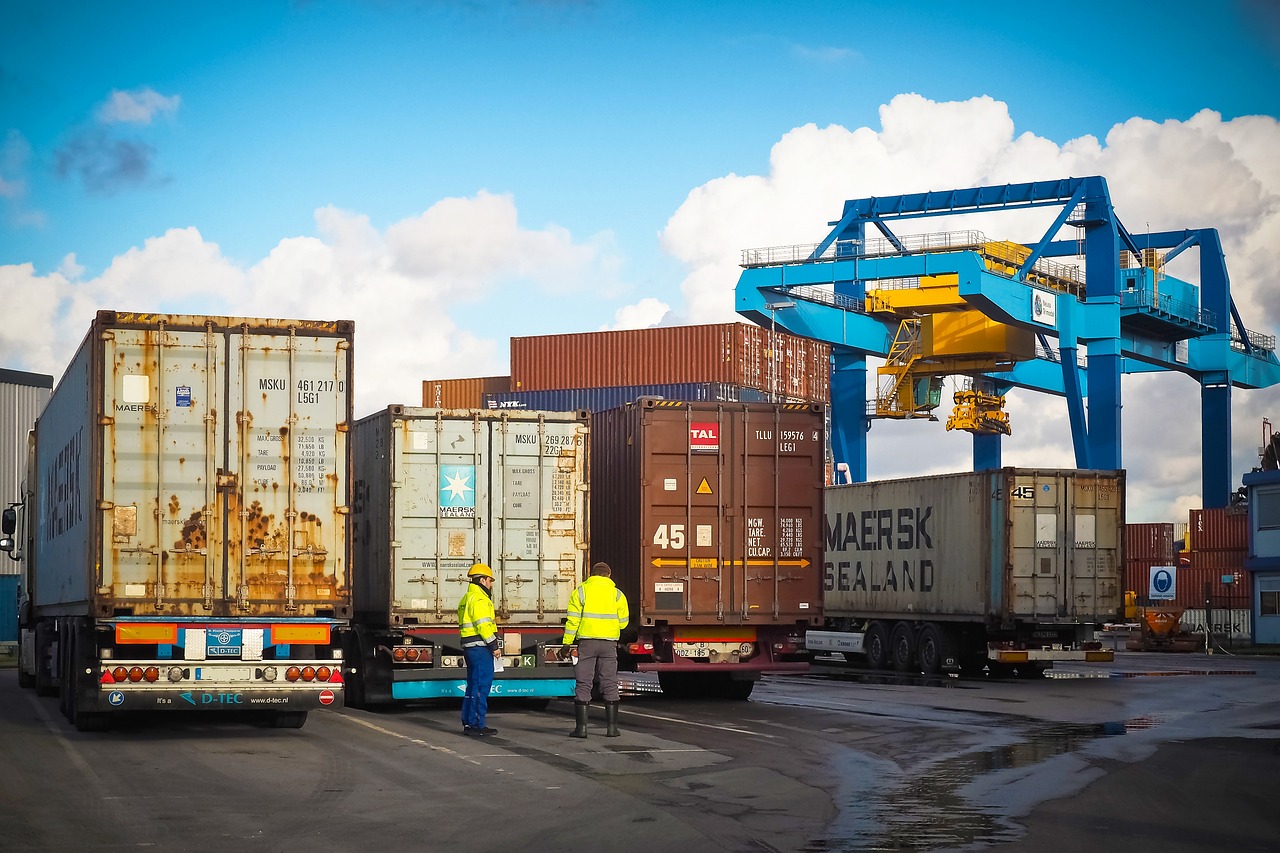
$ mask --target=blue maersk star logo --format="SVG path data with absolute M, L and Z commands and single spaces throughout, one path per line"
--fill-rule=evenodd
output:
M 474 517 L 475 499 L 475 489 L 474 485 L 476 472 L 474 466 L 465 466 L 443 465 L 440 469 L 440 485 L 439 496 L 440 514 L 444 517 Z

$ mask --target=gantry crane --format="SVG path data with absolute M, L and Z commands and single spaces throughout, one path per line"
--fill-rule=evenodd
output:
M 1095 176 L 851 200 L 818 244 L 745 250 L 736 295 L 736 309 L 751 321 L 832 343 L 832 446 L 836 461 L 846 464 L 854 482 L 867 477 L 866 433 L 872 417 L 931 417 L 940 400 L 942 375 L 967 375 L 971 384 L 957 395 L 950 425 L 973 432 L 974 470 L 1000 467 L 1001 438 L 1010 430 L 1002 399 L 1012 388 L 1025 388 L 1065 397 L 1077 468 L 1121 469 L 1121 376 L 1133 373 L 1177 370 L 1200 382 L 1204 506 L 1226 506 L 1231 492 L 1231 389 L 1268 387 L 1280 383 L 1274 337 L 1247 331 L 1231 297 L 1225 262 L 1217 229 L 1207 228 L 1133 235 L 1117 218 L 1104 178 Z M 890 226 L 900 220 L 1057 206 L 1058 212 L 1039 240 L 1024 244 L 990 239 L 975 230 L 900 236 Z M 1199 249 L 1199 286 L 1166 275 L 1165 264 L 1192 248 Z M 867 357 L 886 358 L 876 401 L 867 401 Z M 1083 256 L 1084 270 L 1054 260 Z M 1068 228 L 1075 228 L 1075 239 L 1058 238 Z

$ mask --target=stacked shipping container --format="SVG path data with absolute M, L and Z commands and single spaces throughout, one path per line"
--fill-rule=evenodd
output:
M 515 338 L 511 339 L 511 390 L 520 392 L 559 389 L 587 389 L 624 386 L 693 383 L 719 383 L 766 392 L 774 399 L 828 403 L 830 387 L 830 346 L 826 343 L 741 323 L 716 324 Z

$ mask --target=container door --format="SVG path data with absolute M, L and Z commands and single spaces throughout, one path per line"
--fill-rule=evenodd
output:
M 1060 474 L 1053 472 L 1017 471 L 1013 476 L 1000 479 L 1008 509 L 1011 563 L 1008 588 L 1005 593 L 1005 607 L 1014 614 L 1025 617 L 1055 618 L 1066 615 L 1067 516 L 1065 484 Z
M 473 417 L 448 417 L 441 415 L 393 421 L 392 430 L 396 437 L 398 465 L 393 483 L 393 527 L 397 540 L 393 545 L 394 573 L 393 600 L 400 609 L 422 613 L 420 617 L 406 616 L 406 623 L 418 617 L 424 621 L 451 621 L 468 583 L 467 571 L 474 562 L 489 562 L 485 512 L 479 510 L 489 503 L 488 423 Z
M 1070 604 L 1068 615 L 1081 620 L 1105 620 L 1115 618 L 1122 603 L 1121 544 L 1124 528 L 1123 481 L 1114 474 L 1079 471 L 1065 474 L 1070 496 L 1070 512 L 1069 561 L 1067 597 Z
M 585 427 L 577 422 L 505 417 L 492 422 L 492 441 L 495 463 L 490 469 L 494 479 L 490 487 L 493 547 L 501 568 L 500 586 L 495 586 L 497 605 L 513 623 L 557 623 L 580 576 L 583 551 L 583 507 L 585 496 Z
M 156 329 L 114 329 L 103 341 L 103 511 L 103 552 L 111 557 L 102 568 L 102 586 L 111 588 L 117 609 L 131 612 L 210 615 L 223 594 L 221 531 L 224 520 L 217 510 L 216 472 L 221 460 L 220 417 L 226 410 L 220 403 L 223 337 L 212 330 L 176 332 Z
M 657 408 L 642 411 L 643 451 L 641 458 L 641 565 L 643 611 L 678 625 L 677 620 L 704 624 L 725 619 L 741 596 L 741 555 L 735 568 L 735 549 L 740 541 L 733 513 L 733 472 L 725 467 L 730 418 L 723 410 L 707 409 L 695 411 L 686 405 L 677 409 Z M 596 494 L 617 485 L 604 482 L 591 483 Z
M 217 458 L 218 517 L 226 539 L 213 545 L 227 554 L 226 595 L 234 614 L 249 615 L 279 613 L 281 606 L 302 615 L 331 615 L 346 593 L 346 479 L 348 396 L 350 384 L 346 338 L 240 331 L 226 334 L 227 402 L 217 410 L 226 415 L 226 452 Z
M 806 407 L 781 407 L 747 410 L 735 435 L 734 458 L 742 459 L 737 500 L 740 509 L 731 516 L 741 520 L 736 531 L 741 543 L 736 549 L 745 568 L 740 576 L 741 596 L 735 605 L 744 620 L 787 621 L 819 616 L 822 562 L 823 554 L 821 485 L 823 481 L 824 443 L 821 418 Z

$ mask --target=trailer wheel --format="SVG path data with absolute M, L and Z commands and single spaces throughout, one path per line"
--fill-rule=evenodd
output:
M 899 622 L 893 627 L 889 648 L 894 669 L 899 672 L 907 672 L 912 670 L 916 656 L 916 638 L 914 629 L 908 622 Z
M 943 641 L 941 632 L 935 624 L 927 623 L 921 632 L 918 643 L 918 656 L 922 671 L 925 675 L 936 675 L 941 672 L 943 655 Z
M 39 622 L 35 630 L 35 662 L 34 685 L 37 696 L 47 697 L 58 695 L 58 685 L 52 674 L 52 656 L 54 641 L 50 635 L 52 631 L 52 624 L 48 622 Z
M 864 652 L 871 670 L 885 669 L 889 660 L 889 649 L 887 633 L 884 624 L 874 620 L 867 628 L 864 638 Z
M 686 672 L 671 672 L 659 671 L 658 676 L 659 684 L 665 696 L 675 699 L 689 699 L 696 698 L 700 691 L 697 679 L 697 674 Z

